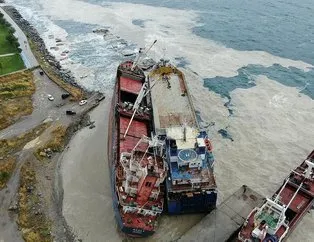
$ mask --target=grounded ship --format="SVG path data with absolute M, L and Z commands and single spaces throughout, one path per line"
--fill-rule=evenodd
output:
M 291 172 L 284 182 L 271 199 L 267 198 L 265 203 L 261 207 L 253 209 L 247 218 L 238 235 L 238 240 L 248 242 L 252 241 L 271 242 L 279 242 L 285 240 L 293 230 L 306 213 L 312 208 L 314 200 L 314 149 L 312 152 L 303 163 Z
M 164 160 L 163 155 L 164 144 L 153 135 L 154 127 L 152 115 L 152 109 L 148 83 L 142 70 L 129 60 L 120 64 L 118 68 L 114 95 L 112 101 L 112 108 L 110 116 L 108 147 L 108 154 L 111 176 L 113 204 L 116 219 L 120 230 L 130 236 L 139 237 L 144 237 L 153 234 L 157 226 L 157 218 L 163 210 L 164 199 L 161 185 L 167 174 L 167 166 Z
M 152 72 L 146 77 L 142 69 L 138 65 L 140 56 L 136 61 L 126 61 L 120 64 L 118 68 L 110 118 L 108 137 L 108 155 L 111 174 L 111 181 L 114 211 L 118 226 L 122 232 L 134 237 L 145 237 L 153 234 L 157 227 L 158 216 L 164 211 L 164 201 L 169 213 L 176 214 L 191 212 L 210 212 L 216 205 L 217 196 L 215 179 L 213 173 L 214 159 L 212 153 L 212 147 L 206 132 L 199 129 L 196 119 L 195 112 L 187 90 L 183 74 L 177 69 L 163 60 L 154 67 Z
M 216 207 L 217 193 L 215 180 L 213 172 L 214 160 L 211 143 L 206 132 L 201 130 L 198 125 L 193 104 L 186 85 L 183 73 L 175 67 L 169 64 L 168 62 L 162 59 L 149 74 L 150 84 L 152 86 L 151 95 L 152 96 L 155 131 L 157 135 L 165 140 L 166 159 L 169 168 L 167 178 L 165 183 L 166 189 L 166 203 L 168 213 L 173 214 L 204 212 L 209 212 Z

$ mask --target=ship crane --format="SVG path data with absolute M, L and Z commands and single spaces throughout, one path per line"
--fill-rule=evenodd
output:
M 123 137 L 124 140 L 125 138 L 135 115 L 138 110 L 143 99 L 150 91 L 153 88 L 154 84 L 150 89 L 148 86 L 149 79 L 146 79 L 144 83 L 134 104 L 132 109 L 134 110 L 132 116 L 125 133 Z M 131 70 L 133 71 L 134 69 L 137 65 L 141 58 L 141 48 L 137 59 L 133 64 Z M 145 51 L 144 55 L 146 55 L 148 52 L 153 46 L 157 41 L 156 39 L 149 48 Z
M 133 109 L 133 113 L 130 121 L 123 137 L 124 140 L 126 136 L 128 132 L 128 131 L 136 113 L 139 110 L 141 102 L 142 102 L 143 98 L 147 96 L 154 86 L 155 86 L 156 82 L 149 88 L 148 85 L 149 79 L 146 79 L 143 85 L 135 102 L 132 108 Z
M 141 143 L 148 143 L 148 146 L 143 155 L 139 163 L 141 163 L 143 160 L 150 147 L 156 148 L 157 147 L 163 147 L 164 143 L 164 142 L 158 139 L 156 135 L 155 137 L 152 133 L 152 137 L 150 138 L 143 135 L 142 137 L 137 143 L 132 150 L 132 157 L 136 149 L 140 144 Z M 156 153 L 154 148 L 154 162 L 156 166 Z M 160 155 L 162 155 L 161 153 Z
M 136 61 L 134 61 L 132 66 L 131 68 L 132 72 L 136 66 L 137 66 L 140 61 L 142 57 L 142 56 L 146 56 L 146 55 L 155 44 L 157 41 L 158 40 L 155 40 L 148 49 L 147 49 L 143 55 L 142 54 L 142 48 L 140 48 L 138 57 L 137 57 Z
M 128 132 L 128 131 L 136 113 L 139 110 L 141 102 L 142 102 L 143 98 L 147 96 L 152 89 L 156 84 L 157 82 L 154 83 L 150 88 L 148 87 L 149 79 L 150 78 L 146 79 L 143 85 L 135 102 L 133 106 L 132 105 L 133 112 L 132 116 L 125 133 L 123 137 L 124 140 L 126 136 Z M 146 108 L 146 110 L 149 110 L 149 108 Z
M 281 205 L 279 202 L 280 196 L 286 186 L 290 180 L 289 177 L 287 178 L 284 184 L 276 196 L 273 200 L 267 199 L 269 205 L 271 205 L 268 208 L 268 212 L 274 207 L 280 208 L 281 211 L 279 217 L 278 221 L 282 221 L 282 217 L 283 219 L 287 210 L 295 199 L 299 191 L 302 187 L 303 186 L 306 179 L 311 179 L 313 174 L 312 170 L 314 166 L 314 163 L 309 161 L 310 160 L 305 160 L 305 164 L 306 163 L 308 167 L 307 168 L 304 172 L 303 174 L 298 173 L 294 171 L 291 171 L 294 173 L 302 177 L 303 177 L 302 182 L 299 184 L 297 189 L 292 196 L 287 205 Z M 279 226 L 278 226 L 276 231 L 275 232 L 281 227 Z M 288 226 L 286 225 L 285 225 L 286 227 Z

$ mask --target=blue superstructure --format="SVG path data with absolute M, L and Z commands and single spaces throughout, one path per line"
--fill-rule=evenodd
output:
M 174 133 L 180 133 L 180 130 L 190 129 L 190 134 L 197 133 L 195 129 L 187 127 L 171 127 L 172 134 L 167 135 L 166 142 L 167 157 L 166 157 L 169 167 L 168 177 L 166 181 L 166 187 L 168 211 L 171 214 L 176 214 L 198 212 L 209 212 L 216 207 L 217 195 L 215 179 L 213 173 L 213 169 L 215 160 L 211 150 L 212 148 L 209 140 L 205 131 L 198 132 L 194 138 L 186 136 L 185 141 L 180 139 L 176 139 Z

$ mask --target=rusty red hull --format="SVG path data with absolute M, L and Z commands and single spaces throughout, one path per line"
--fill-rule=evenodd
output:
M 266 230 L 261 229 L 257 231 L 267 231 L 266 236 L 256 241 L 270 241 L 274 242 L 286 240 L 291 233 L 308 211 L 312 208 L 314 201 L 314 172 L 311 163 L 314 163 L 314 149 L 307 158 L 298 167 L 294 169 L 273 196 L 273 199 L 268 203 L 272 204 L 272 207 L 268 207 L 268 209 L 279 209 L 282 207 L 284 212 L 285 222 L 279 226 L 270 233 L 270 229 L 280 220 L 280 217 L 274 215 L 276 210 L 270 213 L 267 209 L 261 210 L 266 203 L 260 208 L 256 208 L 251 212 L 243 226 L 242 226 L 238 236 L 238 241 L 254 241 L 253 237 L 254 233 L 258 227 L 258 221 L 259 217 L 263 217 L 263 220 L 266 222 L 267 228 Z M 275 201 L 275 203 L 271 202 Z
M 157 218 L 157 216 L 144 216 L 140 214 L 125 213 L 121 205 L 121 195 L 117 189 L 119 180 L 123 174 L 123 170 L 119 161 L 122 152 L 131 152 L 143 135 L 149 137 L 153 129 L 152 117 L 150 113 L 136 113 L 132 122 L 126 136 L 125 134 L 132 115 L 132 109 L 125 103 L 134 103 L 140 91 L 145 80 L 145 74 L 138 68 L 131 70 L 132 63 L 128 61 L 123 63 L 118 67 L 114 95 L 113 94 L 110 116 L 108 144 L 108 159 L 110 170 L 112 193 L 114 211 L 118 227 L 119 227 L 122 232 L 131 237 L 144 237 L 152 235 L 156 228 L 152 225 Z M 147 145 L 141 144 L 137 147 L 137 151 L 144 151 L 147 149 Z M 143 101 L 146 106 L 150 106 L 149 95 Z M 143 207 L 147 202 L 148 201 L 143 201 Z

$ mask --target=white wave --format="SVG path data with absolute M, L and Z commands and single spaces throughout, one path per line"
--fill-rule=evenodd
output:
M 238 69 L 249 64 L 257 64 L 265 66 L 270 66 L 277 63 L 285 67 L 292 66 L 306 71 L 313 66 L 304 62 L 292 60 L 275 56 L 263 51 L 239 51 L 229 48 L 227 48 L 212 41 L 199 37 L 192 33 L 192 28 L 198 24 L 198 17 L 197 12 L 191 11 L 149 6 L 139 4 L 121 3 L 113 3 L 108 6 L 101 6 L 75 0 L 57 0 L 51 1 L 43 0 L 39 0 L 42 4 L 47 15 L 55 19 L 79 21 L 79 22 L 93 24 L 104 24 L 110 27 L 114 33 L 141 46 L 150 44 L 155 39 L 159 40 L 154 48 L 154 56 L 161 57 L 163 53 L 163 49 L 166 49 L 166 57 L 174 60 L 175 57 L 185 57 L 190 63 L 189 67 L 203 77 L 207 77 L 222 76 L 229 77 L 237 75 Z M 139 19 L 144 20 L 144 28 L 132 24 L 133 19 Z

